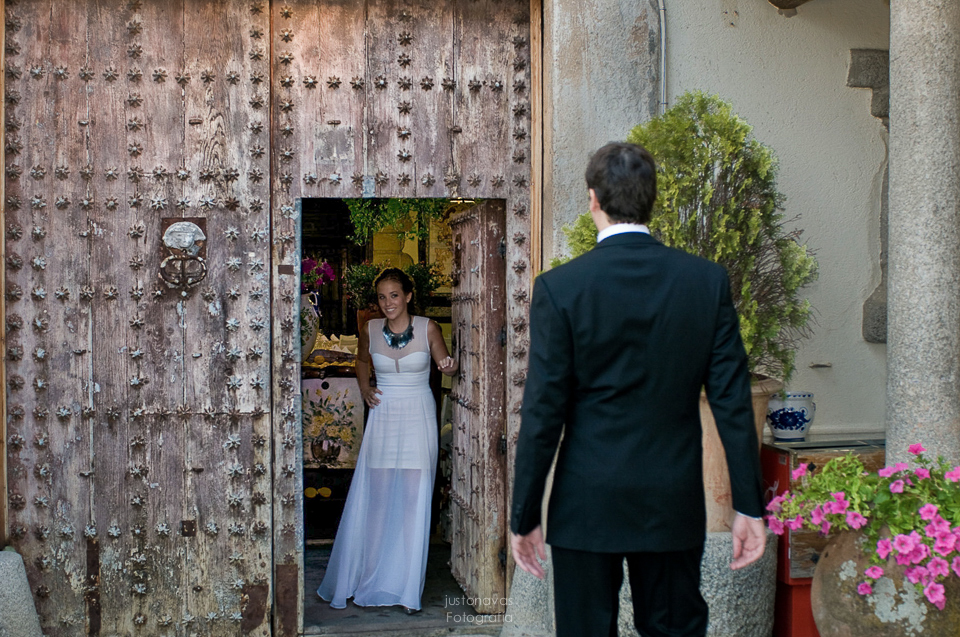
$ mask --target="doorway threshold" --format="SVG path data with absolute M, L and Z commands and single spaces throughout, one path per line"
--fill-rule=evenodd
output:
M 454 635 L 460 637 L 499 635 L 503 627 L 503 615 L 479 615 L 467 604 L 464 594 L 450 572 L 450 546 L 443 543 L 431 543 L 430 547 L 421 612 L 410 616 L 400 606 L 378 607 L 359 607 L 349 601 L 346 609 L 333 609 L 315 593 L 323 577 L 332 546 L 312 544 L 305 549 L 305 568 L 304 635 L 341 635 L 355 637 L 366 635 L 377 635 L 391 637 L 437 637 Z

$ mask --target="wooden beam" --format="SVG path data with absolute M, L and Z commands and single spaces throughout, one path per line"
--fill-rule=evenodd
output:
M 543 56 L 542 43 L 543 25 L 542 14 L 542 0 L 530 0 L 531 110 L 531 173 L 530 192 L 531 196 L 530 209 L 531 233 L 531 277 L 535 277 L 542 269 L 543 222 L 542 215 L 544 158 L 543 157 Z
M 789 10 L 794 9 L 810 1 L 811 0 L 768 0 L 770 4 L 782 10 Z
M 6 391 L 0 391 L 0 549 L 7 543 L 7 500 L 6 441 L 7 437 L 6 428 Z M 0 228 L 6 228 L 5 179 L 0 177 Z M 5 307 L 5 275 L 0 280 L 0 315 L 6 316 Z M 5 364 L 0 361 L 0 388 L 6 388 Z M 6 29 L 3 38 L 3 46 L 0 52 L 0 68 L 5 68 L 5 55 Z M 6 258 L 5 249 L 5 242 L 0 242 L 0 267 L 5 267 Z M 3 335 L 0 350 L 1 361 L 6 361 L 6 339 Z M 0 105 L 0 122 L 5 122 L 5 99 Z M 5 73 L 0 79 L 0 95 L 5 94 Z M 0 159 L 0 176 L 4 175 L 5 165 L 5 153 Z M 5 146 L 5 125 L 0 130 L 0 145 Z M 5 0 L 0 0 L 0 15 L 5 15 Z

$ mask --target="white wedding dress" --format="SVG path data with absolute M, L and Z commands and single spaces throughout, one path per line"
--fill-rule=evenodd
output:
M 433 488 L 438 449 L 436 404 L 429 387 L 430 355 L 427 333 L 429 318 L 413 317 L 413 339 L 401 349 L 390 349 L 382 332 L 383 318 L 369 321 L 370 353 L 376 375 L 380 404 L 370 410 L 353 478 L 324 578 L 317 593 L 334 608 L 344 608 L 350 596 L 358 606 L 400 605 L 419 610 L 425 580 Z

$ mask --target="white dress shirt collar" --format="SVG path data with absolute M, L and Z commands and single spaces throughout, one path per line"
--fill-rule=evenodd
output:
M 650 230 L 645 224 L 623 223 L 616 223 L 609 226 L 602 231 L 598 233 L 597 238 L 598 243 L 611 236 L 623 233 L 641 233 L 650 234 Z

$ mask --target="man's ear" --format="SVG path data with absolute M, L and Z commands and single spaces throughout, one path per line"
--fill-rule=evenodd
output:
M 600 204 L 596 194 L 595 190 L 591 188 L 588 192 L 590 201 L 589 204 L 589 210 L 594 213 L 601 211 Z

